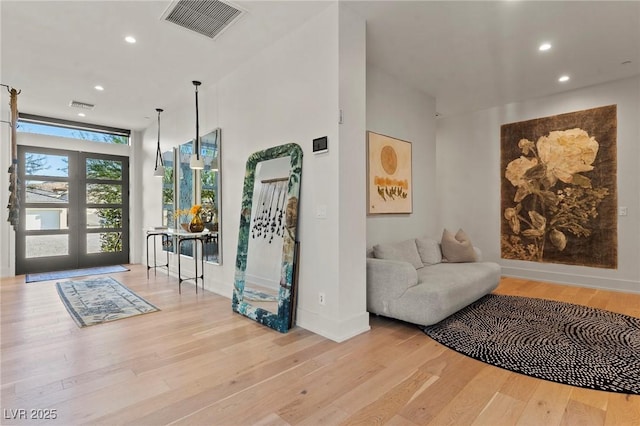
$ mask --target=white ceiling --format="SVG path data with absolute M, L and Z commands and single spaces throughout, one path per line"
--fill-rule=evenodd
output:
M 213 84 L 262 49 L 282 37 L 330 5 L 325 1 L 234 1 L 246 14 L 214 41 L 160 20 L 171 1 L 21 1 L 1 0 L 1 82 L 21 90 L 18 109 L 22 112 L 124 128 L 143 129 L 155 119 L 155 107 L 167 108 L 193 98 L 192 80 L 202 80 L 205 87 Z M 367 19 L 367 56 L 369 63 L 435 97 L 439 114 L 448 115 L 543 96 L 640 74 L 640 1 L 541 2 L 537 1 L 464 2 L 444 1 L 346 1 L 348 7 Z M 83 119 L 68 104 L 72 100 L 97 104 Z M 553 43 L 552 50 L 540 53 L 536 48 L 543 40 Z M 139 40 L 135 45 L 124 44 L 123 37 L 130 34 Z M 561 74 L 570 74 L 571 80 L 563 85 L 556 81 Z M 93 90 L 96 83 L 105 86 L 104 93 Z

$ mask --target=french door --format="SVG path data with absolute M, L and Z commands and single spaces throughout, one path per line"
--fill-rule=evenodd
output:
M 16 236 L 16 274 L 51 271 L 108 265 L 129 262 L 129 166 L 127 157 L 24 146 L 19 146 L 20 220 Z

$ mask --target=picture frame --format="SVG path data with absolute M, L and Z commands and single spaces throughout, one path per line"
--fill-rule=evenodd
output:
M 412 143 L 386 135 L 367 131 L 367 215 L 390 214 L 412 214 Z

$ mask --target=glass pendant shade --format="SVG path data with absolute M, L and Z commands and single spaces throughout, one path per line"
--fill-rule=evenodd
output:
M 158 165 L 155 169 L 154 173 L 154 177 L 164 177 L 165 171 L 165 169 L 163 165 Z
M 204 163 L 203 158 L 198 156 L 194 154 L 194 155 L 191 156 L 190 161 L 190 168 L 196 170 L 200 170 L 204 169 Z

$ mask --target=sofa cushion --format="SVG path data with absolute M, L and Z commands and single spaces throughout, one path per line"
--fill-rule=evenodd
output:
M 418 252 L 415 239 L 411 239 L 402 242 L 390 244 L 377 244 L 373 248 L 375 258 L 408 262 L 416 269 L 424 267 L 423 263 Z
M 475 262 L 477 259 L 476 253 L 470 240 L 466 233 L 461 229 L 454 235 L 446 229 L 444 229 L 441 243 L 443 256 L 450 262 Z
M 389 301 L 387 312 L 381 314 L 416 324 L 429 325 L 436 323 L 494 290 L 499 285 L 501 269 L 498 264 L 491 262 L 476 262 L 472 263 L 442 263 L 417 270 L 419 284 L 408 288 L 401 297 Z
M 441 263 L 442 259 L 442 254 L 439 242 L 433 239 L 425 237 L 416 239 L 416 244 L 420 257 L 422 261 L 425 266 Z

